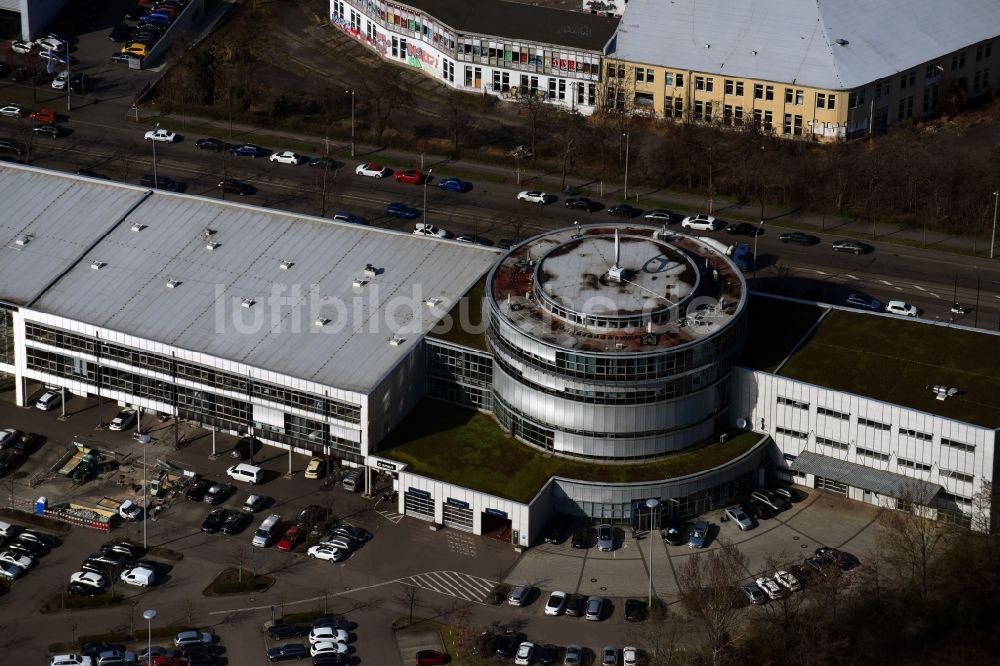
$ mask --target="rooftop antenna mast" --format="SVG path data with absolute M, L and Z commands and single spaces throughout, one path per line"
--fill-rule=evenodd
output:
M 615 228 L 615 243 L 614 247 L 615 251 L 614 263 L 607 273 L 609 278 L 620 282 L 623 278 L 624 269 L 620 265 L 620 228 Z

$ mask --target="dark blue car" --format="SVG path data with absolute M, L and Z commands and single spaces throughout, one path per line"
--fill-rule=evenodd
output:
M 173 19 L 166 14 L 156 13 L 149 13 L 140 18 L 140 24 L 145 24 L 150 23 L 167 27 L 172 23 Z
M 443 190 L 461 192 L 468 190 L 471 186 L 471 184 L 456 178 L 447 178 L 439 181 L 439 188 Z
M 240 156 L 245 156 L 254 158 L 266 156 L 269 152 L 265 149 L 255 144 L 243 144 L 245 145 L 234 146 L 230 147 L 230 151 L 233 155 Z
M 278 661 L 299 660 L 309 657 L 309 651 L 304 644 L 286 644 L 272 648 L 267 651 L 268 660 L 272 662 Z
M 414 208 L 398 202 L 394 202 L 389 204 L 386 210 L 386 214 L 390 216 L 399 217 L 407 219 L 413 219 L 419 216 L 420 212 Z

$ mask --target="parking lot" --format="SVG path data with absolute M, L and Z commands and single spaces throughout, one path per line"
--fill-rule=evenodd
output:
M 225 469 L 238 461 L 228 456 L 238 439 L 230 435 L 216 435 L 214 457 L 211 433 L 181 422 L 175 430 L 182 447 L 174 450 L 175 423 L 146 416 L 141 427 L 152 437 L 146 453 L 150 471 L 162 463 L 235 487 L 219 506 L 236 511 L 251 492 L 268 495 L 274 500 L 237 534 L 205 534 L 200 527 L 213 506 L 186 499 L 184 485 L 147 524 L 149 545 L 184 555 L 178 562 L 150 556 L 165 566 L 162 578 L 149 589 L 120 584 L 117 591 L 130 602 L 159 609 L 162 623 L 212 627 L 226 643 L 229 663 L 252 663 L 277 644 L 261 632 L 272 613 L 320 612 L 345 613 L 354 624 L 349 645 L 355 663 L 397 663 L 399 652 L 391 626 L 402 616 L 400 592 L 406 586 L 419 589 L 418 615 L 446 615 L 457 604 L 469 604 L 477 626 L 514 627 L 538 643 L 584 644 L 594 651 L 607 644 L 621 646 L 630 634 L 623 615 L 627 598 L 646 598 L 651 554 L 654 594 L 672 605 L 679 600 L 677 570 L 685 561 L 706 551 L 668 545 L 655 531 L 651 537 L 618 529 L 615 550 L 573 549 L 568 532 L 562 543 L 540 544 L 519 555 L 508 544 L 451 530 L 431 531 L 423 521 L 402 517 L 379 497 L 367 498 L 302 476 L 309 457 L 293 453 L 289 478 L 289 453 L 265 446 L 253 459 L 269 473 L 263 485 L 251 486 L 227 479 Z M 51 506 L 62 503 L 93 504 L 102 498 L 139 497 L 133 490 L 141 485 L 141 446 L 129 433 L 94 429 L 101 421 L 108 423 L 120 407 L 72 396 L 66 403 L 67 420 L 60 420 L 60 408 L 48 412 L 14 406 L 12 389 L 0 394 L 0 426 L 42 434 L 44 443 L 3 480 L 26 507 L 44 494 Z M 875 508 L 812 490 L 802 501 L 744 533 L 731 521 L 720 523 L 721 510 L 702 517 L 711 522 L 707 550 L 718 549 L 722 540 L 736 542 L 749 561 L 744 582 L 807 557 L 819 546 L 835 546 L 865 559 L 877 536 Z M 277 513 L 284 531 L 307 504 L 323 507 L 335 516 L 370 532 L 374 537 L 340 563 L 308 559 L 305 542 L 298 542 L 289 553 L 270 547 L 247 549 L 253 532 L 265 514 Z M 113 538 L 143 543 L 142 521 L 122 523 L 109 534 L 75 527 L 61 535 L 63 543 L 42 558 L 39 567 L 14 583 L 5 600 L 30 599 L 34 608 L 59 593 L 85 558 Z M 66 478 L 50 478 L 33 488 L 28 483 L 64 455 L 74 436 L 86 436 L 121 465 L 79 485 Z M 242 559 L 244 565 L 276 579 L 276 585 L 262 593 L 220 597 L 204 596 L 203 591 L 222 569 Z M 551 590 L 607 598 L 601 621 L 545 616 L 544 606 Z M 38 616 L 18 653 L 37 661 L 46 651 L 49 631 L 69 641 L 67 629 L 57 613 Z M 77 611 L 78 634 L 125 628 L 122 611 Z M 489 605 L 489 593 L 502 575 L 506 584 L 533 586 L 525 606 Z M 29 390 L 35 399 L 44 388 L 33 384 Z

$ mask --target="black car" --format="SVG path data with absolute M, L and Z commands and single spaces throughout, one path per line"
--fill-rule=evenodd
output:
M 108 39 L 113 42 L 121 43 L 127 40 L 132 33 L 132 29 L 122 22 L 114 27 L 109 34 Z
M 556 663 L 558 656 L 558 647 L 551 644 L 547 644 L 538 648 L 537 657 L 538 663 L 544 666 L 551 666 Z
M 58 537 L 31 529 L 25 529 L 18 536 L 18 540 L 34 541 L 41 544 L 47 549 L 57 547 L 61 542 Z
M 0 78 L 5 78 L 11 73 L 12 69 L 7 63 L 0 62 Z
M 316 619 L 312 623 L 312 628 L 324 627 L 328 627 L 336 629 L 341 629 L 345 631 L 350 631 L 357 626 L 345 618 L 339 617 L 328 616 Z
M 493 647 L 494 655 L 503 658 L 507 658 L 513 655 L 514 651 L 519 643 L 517 634 L 505 633 L 496 636 L 494 640 Z
M 727 234 L 734 235 L 756 236 L 758 233 L 758 226 L 743 222 L 736 223 L 732 223 L 726 226 L 725 230 Z
M 124 652 L 126 649 L 124 645 L 101 641 L 86 642 L 82 645 L 80 651 L 82 655 L 96 658 L 101 652 L 115 651 Z
M 90 585 L 77 583 L 71 583 L 67 588 L 68 593 L 78 596 L 97 596 L 105 593 L 104 588 L 101 588 Z
M 36 135 L 46 135 L 52 138 L 57 138 L 62 135 L 62 128 L 58 125 L 46 123 L 33 127 L 32 130 Z
M 608 208 L 607 213 L 612 216 L 616 217 L 631 218 L 636 216 L 642 213 L 642 210 L 634 207 L 628 204 L 618 204 Z
M 206 533 L 213 534 L 220 531 L 228 516 L 228 512 L 226 509 L 218 508 L 211 510 L 201 525 L 201 530 Z
M 27 150 L 26 146 L 12 139 L 0 139 L 0 150 L 4 150 L 13 152 L 19 156 L 25 154 Z
M 248 514 L 243 512 L 231 512 L 222 525 L 221 530 L 224 534 L 231 535 L 239 533 L 246 527 L 249 522 L 250 518 Z
M 129 53 L 124 53 L 117 51 L 110 56 L 110 59 L 114 62 L 122 62 L 126 63 L 130 62 L 134 60 L 140 63 L 141 58 L 137 56 L 133 55 Z
M 593 542 L 593 529 L 589 527 L 581 527 L 573 532 L 571 544 L 573 548 L 589 548 Z
M 130 21 L 137 21 L 150 10 L 149 8 L 141 5 L 137 5 L 127 9 L 124 15 L 125 20 Z
M 224 179 L 218 183 L 217 188 L 225 194 L 230 193 L 236 194 L 240 196 L 245 196 L 254 194 L 257 191 L 255 187 L 249 184 L 233 179 Z
M 300 512 L 296 520 L 297 525 L 304 528 L 309 529 L 325 516 L 325 510 L 321 507 L 317 505 L 309 505 Z
M 346 666 L 352 663 L 350 655 L 328 652 L 322 652 L 312 657 L 312 666 Z
M 10 75 L 10 80 L 13 82 L 18 82 L 26 80 L 28 73 L 27 68 L 23 67 L 16 67 Z
M 646 617 L 646 610 L 647 612 L 646 602 L 636 599 L 627 599 L 624 608 L 624 617 L 627 622 L 642 622 Z
M 775 486 L 768 489 L 773 493 L 783 498 L 789 502 L 792 503 L 798 502 L 805 498 L 802 492 L 794 488 L 786 486 Z
M 601 208 L 601 204 L 585 197 L 575 197 L 565 200 L 564 207 L 576 210 L 582 210 L 588 212 L 592 212 Z
M 102 548 L 102 552 L 110 552 L 122 554 L 130 558 L 135 558 L 141 555 L 143 549 L 139 546 L 126 541 L 105 544 Z
M 800 232 L 787 232 L 779 235 L 779 240 L 782 242 L 807 246 L 813 245 L 819 243 L 819 238 L 811 235 Z
M 298 637 L 307 636 L 310 632 L 310 627 L 307 625 L 279 624 L 273 625 L 267 629 L 268 636 L 273 640 L 281 640 Z
M 675 546 L 679 546 L 685 544 L 684 533 L 684 525 L 678 521 L 670 521 L 662 534 L 664 540 L 669 544 Z
M 233 491 L 233 487 L 226 484 L 218 483 L 210 486 L 204 497 L 204 502 L 214 506 L 223 502 Z
M 107 570 L 111 567 L 107 563 L 90 558 L 86 558 L 80 565 L 80 569 L 84 571 L 88 571 L 101 574 L 107 576 Z
M 204 138 L 197 140 L 194 144 L 195 148 L 220 152 L 225 148 L 225 144 L 223 141 L 213 138 Z
M 26 555 L 33 558 L 37 558 L 43 555 L 47 552 L 47 548 L 41 544 L 31 541 L 24 541 L 18 539 L 7 545 L 7 549 Z
M 223 666 L 227 663 L 223 658 L 216 654 L 207 652 L 187 652 L 186 657 L 188 666 Z
M 259 439 L 248 437 L 241 438 L 230 452 L 230 457 L 239 460 L 246 460 L 251 458 L 252 454 L 260 449 L 262 445 Z
M 586 598 L 578 594 L 568 594 L 566 600 L 564 611 L 565 616 L 578 617 L 582 615 L 586 605 Z
M 336 161 L 327 157 L 320 157 L 312 159 L 308 162 L 308 166 L 313 168 L 334 169 L 338 166 Z
M 191 484 L 185 494 L 186 499 L 197 502 L 202 502 L 208 490 L 212 484 L 208 481 L 204 479 L 198 479 Z
M 120 552 L 106 551 L 101 551 L 90 555 L 88 559 L 91 561 L 103 563 L 109 567 L 120 568 L 124 567 L 129 561 L 130 557 Z
M 144 187 L 153 187 L 156 189 L 162 189 L 168 191 L 181 192 L 186 188 L 183 184 L 172 180 L 168 177 L 160 175 L 156 177 L 154 187 L 154 178 L 152 174 L 144 174 L 141 178 L 140 185 Z
M 487 657 L 492 655 L 493 651 L 493 646 L 495 635 L 492 631 L 487 630 L 480 633 L 476 638 L 471 649 L 472 654 L 478 657 Z

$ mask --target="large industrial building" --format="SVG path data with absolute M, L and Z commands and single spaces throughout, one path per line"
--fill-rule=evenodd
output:
M 504 254 L 488 248 L 7 164 L 0 166 L 0 196 L 5 201 L 0 252 L 0 372 L 14 376 L 21 406 L 44 385 L 152 410 L 303 453 L 323 454 L 394 477 L 401 514 L 529 547 L 556 515 L 638 524 L 651 520 L 645 501 L 658 498 L 663 507 L 657 516 L 698 514 L 737 501 L 765 480 L 785 479 L 890 508 L 915 506 L 940 519 L 980 527 L 991 517 L 987 489 L 995 476 L 1000 362 L 995 333 L 750 295 L 738 269 L 708 241 L 656 227 L 613 223 L 547 232 Z

